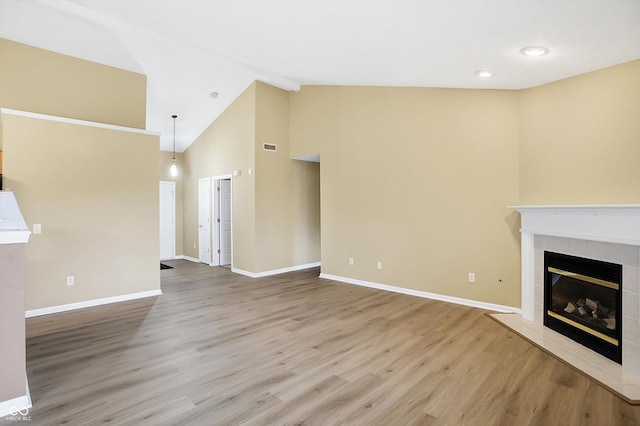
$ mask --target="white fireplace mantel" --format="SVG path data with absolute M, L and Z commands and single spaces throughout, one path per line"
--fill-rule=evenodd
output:
M 582 205 L 520 206 L 509 206 L 521 213 L 521 233 L 544 235 L 588 240 L 631 245 L 640 245 L 640 204 L 633 204 L 629 205 Z
M 521 214 L 521 278 L 522 282 L 521 303 L 521 314 L 523 318 L 532 321 L 534 317 L 534 235 L 552 236 L 566 238 L 621 244 L 640 246 L 640 204 L 631 204 L 627 205 L 563 205 L 529 206 L 508 206 Z

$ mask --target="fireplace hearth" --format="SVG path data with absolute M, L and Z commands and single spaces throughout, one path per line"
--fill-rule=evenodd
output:
M 544 325 L 562 334 L 618 363 L 622 363 L 622 311 L 621 301 L 622 273 L 622 265 L 564 254 L 545 251 L 544 256 L 544 302 L 543 321 Z

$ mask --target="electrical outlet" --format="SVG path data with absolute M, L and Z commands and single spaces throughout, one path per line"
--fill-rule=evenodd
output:
M 41 224 L 33 224 L 33 234 L 41 234 L 42 230 L 41 228 Z
M 67 286 L 74 286 L 75 284 L 75 277 L 73 276 L 67 276 Z
M 475 273 L 470 272 L 468 275 L 468 282 L 471 283 L 475 283 Z
M 379 261 L 377 263 L 377 269 L 382 269 L 382 263 L 383 262 Z
M 350 266 L 353 266 L 354 264 L 354 258 L 352 257 L 350 257 L 348 261 Z
M 196 243 L 193 244 L 193 249 L 196 249 Z

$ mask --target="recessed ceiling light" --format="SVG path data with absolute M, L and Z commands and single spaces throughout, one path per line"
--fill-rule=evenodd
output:
M 486 70 L 477 70 L 475 73 L 478 77 L 485 78 L 491 77 L 493 75 L 490 71 Z
M 541 46 L 529 46 L 524 48 L 523 48 L 519 51 L 524 55 L 536 57 L 545 55 L 549 53 L 549 49 Z
M 210 93 L 210 97 L 215 99 L 216 98 L 218 97 L 218 92 L 214 92 L 216 91 Z

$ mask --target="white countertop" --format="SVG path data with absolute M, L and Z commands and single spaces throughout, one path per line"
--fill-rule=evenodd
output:
M 24 243 L 28 242 L 31 233 L 25 222 L 14 194 L 10 191 L 0 191 L 0 244 L 7 244 Z

